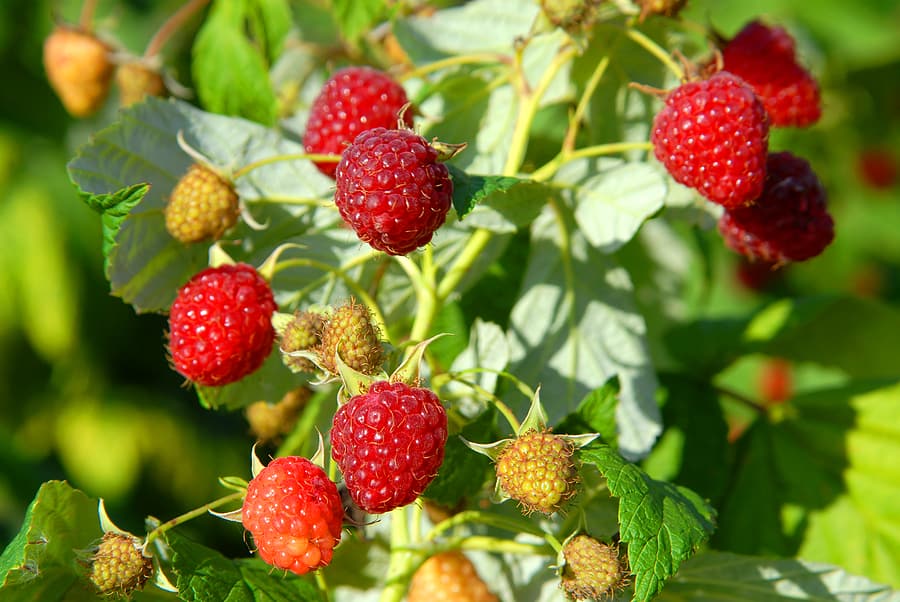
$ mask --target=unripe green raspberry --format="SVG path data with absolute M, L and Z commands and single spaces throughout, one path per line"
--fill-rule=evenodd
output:
M 336 374 L 335 351 L 339 351 L 341 359 L 346 365 L 363 374 L 374 375 L 380 370 L 384 357 L 384 352 L 378 331 L 366 306 L 352 300 L 337 308 L 327 320 L 323 328 L 319 349 L 322 365 L 329 371 Z
M 287 324 L 282 335 L 280 346 L 283 361 L 293 372 L 316 372 L 316 367 L 309 359 L 288 355 L 293 352 L 309 350 L 314 348 L 321 342 L 321 335 L 325 320 L 321 314 L 310 311 L 300 311 L 295 313 L 293 320 Z
M 175 239 L 187 244 L 209 239 L 218 239 L 237 222 L 239 211 L 238 197 L 232 185 L 206 166 L 199 164 L 193 164 L 172 190 L 165 212 L 165 224 L 168 231 Z
M 586 535 L 578 535 L 567 542 L 563 549 L 565 561 L 560 584 L 568 597 L 575 600 L 595 600 L 604 598 L 624 586 L 627 580 L 627 563 L 624 558 L 620 558 L 618 546 L 606 544 Z
M 134 591 L 141 589 L 152 575 L 153 568 L 151 559 L 143 555 L 140 540 L 127 535 L 110 531 L 105 533 L 96 551 L 91 559 L 90 570 L 90 579 L 102 594 L 116 594 L 129 597 Z
M 541 7 L 548 20 L 556 26 L 569 31 L 576 31 L 580 29 L 589 29 L 596 19 L 596 8 L 603 0 L 540 0 Z
M 532 430 L 521 435 L 509 443 L 497 457 L 496 472 L 499 483 L 505 493 L 519 502 L 524 511 L 528 513 L 537 510 L 545 514 L 550 514 L 558 510 L 563 503 L 575 495 L 578 478 L 578 471 L 572 457 L 574 450 L 573 443 L 548 431 L 540 432 Z
M 301 411 L 312 396 L 312 391 L 306 387 L 300 387 L 288 392 L 278 403 L 270 403 L 264 400 L 255 402 L 247 406 L 245 413 L 251 433 L 261 442 L 270 442 L 277 441 L 281 436 L 291 432 Z

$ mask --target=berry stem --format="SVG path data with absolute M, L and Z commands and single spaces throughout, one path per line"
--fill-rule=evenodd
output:
M 384 588 L 379 598 L 380 602 L 400 602 L 406 592 L 408 580 L 412 573 L 416 555 L 408 549 L 410 544 L 407 505 L 396 509 L 391 512 L 391 530 L 390 543 L 391 547 L 389 564 Z
M 360 286 L 357 281 L 346 273 L 344 267 L 335 267 L 325 263 L 310 259 L 304 258 L 295 258 L 287 260 L 281 261 L 276 265 L 273 275 L 285 269 L 293 267 L 311 267 L 319 269 L 334 275 L 342 279 L 345 283 L 369 309 L 377 326 L 386 338 L 389 336 L 385 320 L 377 304 L 367 291 Z
M 520 379 L 507 371 L 481 367 L 473 367 L 453 373 L 450 376 L 454 378 L 464 376 L 470 374 L 477 374 L 481 373 L 494 374 L 500 377 L 508 380 L 529 400 L 533 399 L 535 393 L 533 389 Z
M 232 501 L 239 500 L 243 498 L 246 492 L 240 491 L 222 497 L 167 521 L 161 524 L 150 532 L 147 536 L 144 545 L 148 545 L 164 533 L 174 527 L 205 514 L 210 510 L 217 508 Z
M 330 599 L 329 594 L 329 590 L 326 579 L 322 570 L 318 570 L 314 572 L 316 584 L 317 585 L 322 602 L 329 602 Z
M 285 161 L 303 160 L 307 160 L 315 162 L 327 162 L 336 163 L 340 161 L 340 155 L 305 153 L 286 153 L 288 154 L 275 155 L 254 161 L 245 165 L 238 169 L 232 174 L 231 179 L 235 180 L 260 167 L 267 165 Z
M 397 256 L 396 259 L 401 268 L 405 271 L 411 282 L 417 298 L 417 312 L 410 333 L 410 340 L 417 342 L 423 340 L 427 337 L 438 308 L 438 301 L 433 278 L 428 279 L 414 262 L 405 256 Z
M 609 155 L 634 150 L 649 151 L 653 148 L 652 143 L 642 141 L 638 142 L 619 142 L 590 146 L 571 151 L 563 151 L 540 168 L 531 174 L 532 179 L 539 182 L 544 182 L 553 177 L 563 164 L 578 159 Z
M 93 26 L 94 16 L 97 5 L 97 0 L 84 0 L 79 17 L 79 28 L 83 31 L 88 33 L 93 31 Z
M 144 54 L 144 58 L 150 58 L 156 56 L 162 49 L 165 44 L 178 29 L 184 25 L 191 16 L 201 8 L 207 4 L 210 0 L 189 0 L 180 8 L 158 29 L 149 42 Z
M 639 45 L 663 63 L 666 67 L 679 81 L 683 81 L 685 76 L 683 68 L 671 57 L 667 51 L 662 48 L 655 42 L 640 31 L 630 27 L 625 29 L 626 36 L 634 42 Z
M 493 394 L 486 390 L 476 383 L 459 378 L 453 378 L 453 381 L 467 386 L 494 405 L 497 410 L 501 413 L 510 425 L 513 432 L 518 432 L 520 428 L 520 424 L 514 413 L 509 407 Z
M 497 53 L 475 53 L 473 54 L 455 56 L 425 64 L 399 76 L 397 79 L 401 82 L 418 77 L 422 77 L 431 73 L 450 67 L 468 64 L 491 64 L 496 63 L 509 64 L 513 61 L 509 56 Z
M 720 395 L 725 396 L 742 404 L 752 409 L 759 414 L 766 414 L 766 409 L 763 404 L 756 401 L 740 393 L 728 388 L 717 385 L 713 385 L 713 389 Z
M 540 537 L 545 537 L 546 533 L 539 529 L 532 522 L 475 510 L 468 510 L 459 513 L 439 523 L 433 527 L 426 537 L 426 541 L 433 542 L 443 533 L 455 527 L 469 523 L 483 524 L 515 533 L 528 533 Z
M 599 61 L 587 83 L 584 91 L 574 112 L 571 117 L 568 129 L 562 145 L 562 153 L 565 154 L 571 153 L 574 149 L 577 136 L 580 129 L 582 119 L 587 109 L 588 104 L 608 67 L 610 59 L 608 54 Z
M 434 553 L 460 549 L 467 550 L 478 550 L 499 553 L 506 553 L 536 556 L 550 556 L 555 555 L 555 548 L 551 545 L 529 543 L 478 535 L 467 536 L 448 539 L 438 545 L 428 548 L 428 553 Z M 420 552 L 424 551 L 422 547 L 412 546 L 410 550 Z

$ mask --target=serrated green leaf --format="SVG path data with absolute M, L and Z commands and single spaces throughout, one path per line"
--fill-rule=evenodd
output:
M 796 396 L 782 408 L 784 419 L 772 423 L 760 419 L 742 438 L 737 471 L 721 509 L 720 531 L 716 538 L 717 547 L 738 553 L 796 555 L 809 560 L 832 563 L 900 588 L 900 516 L 896 502 L 900 497 L 900 463 L 892 460 L 900 457 L 900 384 L 897 380 L 855 382 L 850 385 Z M 761 488 L 760 483 L 772 484 Z
M 283 364 L 280 354 L 276 351 L 271 354 L 257 371 L 236 382 L 218 387 L 194 385 L 201 405 L 209 409 L 233 411 L 257 401 L 263 400 L 275 403 L 280 400 L 285 394 L 298 386 L 302 381 L 299 376 L 294 374 Z
M 693 491 L 673 484 L 654 480 L 636 466 L 628 462 L 607 445 L 593 444 L 581 450 L 580 457 L 583 462 L 595 465 L 605 477 L 611 494 L 619 499 L 618 514 L 621 540 L 627 543 L 629 562 L 634 578 L 634 600 L 641 602 L 648 601 L 661 591 L 668 579 L 675 574 L 682 562 L 691 557 L 712 533 L 715 527 L 715 511 Z
M 334 15 L 344 39 L 354 44 L 377 23 L 385 17 L 388 11 L 386 3 L 382 0 L 332 0 L 332 6 Z
M 617 376 L 613 376 L 603 385 L 587 394 L 582 400 L 575 412 L 568 415 L 560 423 L 554 427 L 554 432 L 569 434 L 599 433 L 605 442 L 615 448 L 617 431 L 615 415 L 620 391 L 620 384 Z
M 201 104 L 211 112 L 244 117 L 268 125 L 274 124 L 277 117 L 277 100 L 270 82 L 265 58 L 253 42 L 245 35 L 246 4 L 244 0 L 218 0 L 213 6 L 206 20 L 198 33 L 192 49 L 192 72 Z
M 25 520 L 19 532 L 0 556 L 0 598 L 15 600 L 95 600 L 96 595 L 80 571 L 76 551 L 88 549 L 102 537 L 97 511 L 97 501 L 70 486 L 64 481 L 48 481 L 41 486 L 26 512 Z
M 575 218 L 581 230 L 592 245 L 604 253 L 614 252 L 634 237 L 643 222 L 662 208 L 667 189 L 663 175 L 654 167 L 645 163 L 627 163 L 591 176 L 580 184 L 576 192 Z
M 257 20 L 261 34 L 259 38 L 263 39 L 266 50 L 266 57 L 269 64 L 273 64 L 280 57 L 284 47 L 284 43 L 292 25 L 293 17 L 288 0 L 252 0 L 251 9 L 253 18 Z
M 486 442 L 496 439 L 499 435 L 495 426 L 496 411 L 489 409 L 465 426 L 458 435 L 452 435 L 448 438 L 445 449 L 445 458 L 434 481 L 433 481 L 422 495 L 452 509 L 462 500 L 476 495 L 482 488 L 491 469 L 491 459 L 473 451 L 467 447 L 460 437 L 470 441 Z
M 490 195 L 499 192 L 505 192 L 517 184 L 527 181 L 513 177 L 472 175 L 452 165 L 447 165 L 453 182 L 453 205 L 459 218 L 463 219 L 473 208 Z
M 815 600 L 834 602 L 900 602 L 900 593 L 866 578 L 850 574 L 836 566 L 796 559 L 775 559 L 716 552 L 704 552 L 685 562 L 658 598 L 659 602 L 720 602 L 724 600 L 740 600 L 744 602 L 773 602 L 795 600 Z
M 485 371 L 466 375 L 465 379 L 476 383 L 486 391 L 493 393 L 497 389 L 498 375 L 495 373 L 506 369 L 510 355 L 509 347 L 504 331 L 496 324 L 484 321 L 480 318 L 476 318 L 472 325 L 469 337 L 469 343 L 465 350 L 456 358 L 451 367 L 451 372 L 458 372 L 475 368 Z M 465 390 L 464 385 L 456 389 L 461 392 Z
M 489 194 L 466 215 L 463 225 L 472 228 L 481 228 L 499 233 L 511 233 L 528 226 L 539 214 L 550 198 L 558 198 L 558 192 L 546 185 L 525 181 L 521 181 L 507 190 L 493 192 Z
M 172 562 L 180 599 L 189 602 L 206 602 L 212 600 L 219 600 L 227 602 L 253 602 L 259 600 L 269 600 L 275 602 L 318 602 L 321 598 L 316 588 L 305 579 L 287 572 L 279 571 L 257 559 L 229 559 L 216 551 L 170 531 L 165 537 L 174 554 Z
M 105 258 L 104 265 L 105 274 L 109 277 L 110 261 L 110 255 L 116 244 L 116 239 L 122 224 L 136 205 L 143 199 L 150 187 L 147 183 L 143 183 L 130 186 L 109 194 L 88 195 L 84 200 L 87 205 L 101 214 L 102 233 L 103 237 L 102 244 L 102 250 Z
M 540 383 L 551 424 L 573 411 L 583 397 L 617 374 L 622 386 L 617 416 L 619 450 L 630 457 L 638 457 L 647 453 L 661 430 L 658 408 L 654 398 L 657 385 L 645 337 L 644 320 L 636 310 L 629 276 L 610 256 L 598 253 L 574 226 L 573 217 L 567 207 L 555 203 L 553 210 L 547 207 L 532 225 L 532 242 L 521 294 L 511 313 L 508 334 L 511 352 L 511 371 L 529 382 Z

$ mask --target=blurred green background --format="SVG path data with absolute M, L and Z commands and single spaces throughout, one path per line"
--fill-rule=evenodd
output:
M 79 200 L 66 174 L 65 165 L 90 134 L 116 118 L 115 93 L 97 116 L 81 121 L 69 118 L 47 85 L 41 62 L 41 45 L 52 25 L 51 13 L 71 22 L 77 20 L 79 2 L 4 0 L 0 5 L 0 63 L 7 81 L 0 99 L 0 503 L 0 541 L 8 542 L 19 529 L 26 506 L 43 480 L 65 479 L 93 496 L 105 497 L 110 515 L 124 528 L 138 532 L 146 514 L 166 519 L 221 495 L 216 477 L 229 474 L 248 476 L 250 439 L 243 416 L 206 412 L 167 364 L 164 351 L 164 317 L 141 315 L 110 295 L 102 270 L 100 220 Z M 900 298 L 900 189 L 897 174 L 900 163 L 900 5 L 894 0 L 758 0 L 752 3 L 724 0 L 691 0 L 686 16 L 730 36 L 757 14 L 788 28 L 796 36 L 802 58 L 822 83 L 825 107 L 823 121 L 809 130 L 776 132 L 772 138 L 772 150 L 789 149 L 809 160 L 827 187 L 837 226 L 837 240 L 819 259 L 774 273 L 756 274 L 753 287 L 740 279 L 741 261 L 723 247 L 716 232 L 685 232 L 708 250 L 709 264 L 696 259 L 691 265 L 696 291 L 689 303 L 691 317 L 746 314 L 779 297 L 835 291 L 897 303 Z M 110 30 L 132 52 L 141 53 L 155 30 L 183 2 L 174 0 L 101 1 L 97 10 L 98 30 Z M 188 533 L 226 553 L 247 553 L 234 525 L 202 518 L 184 527 Z M 180 83 L 190 86 L 189 52 L 192 29 L 190 25 L 167 46 L 166 59 Z M 737 377 L 748 388 L 759 364 L 749 363 Z

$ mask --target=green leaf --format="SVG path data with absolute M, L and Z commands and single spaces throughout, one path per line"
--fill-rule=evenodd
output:
M 721 371 L 744 353 L 741 344 L 742 337 L 750 319 L 742 316 L 734 318 L 708 318 L 681 324 L 670 324 L 663 336 L 664 342 L 670 356 L 688 371 L 699 376 L 711 377 Z
M 506 232 L 511 233 L 527 226 L 538 216 L 549 199 L 559 197 L 558 192 L 550 187 L 542 184 L 521 181 L 513 186 L 507 191 L 499 191 L 488 194 L 466 217 L 463 225 L 470 228 L 481 228 L 500 233 Z
M 445 458 L 434 481 L 429 486 L 422 495 L 452 509 L 464 498 L 471 498 L 480 492 L 485 483 L 492 464 L 488 457 L 474 452 L 465 445 L 460 437 L 470 441 L 490 441 L 496 439 L 499 435 L 495 426 L 496 410 L 487 410 L 463 428 L 461 432 L 448 438 L 445 449 Z
M 344 39 L 354 44 L 376 24 L 387 15 L 387 4 L 382 0 L 332 0 L 332 7 L 334 15 Z
M 634 601 L 648 601 L 661 591 L 667 580 L 676 573 L 681 562 L 691 557 L 714 530 L 715 512 L 704 500 L 691 490 L 671 484 L 654 480 L 636 466 L 627 462 L 609 446 L 594 444 L 582 449 L 580 457 L 583 462 L 595 465 L 606 478 L 610 493 L 620 499 L 618 516 L 621 540 L 627 543 L 630 567 L 634 576 Z
M 468 373 L 463 378 L 468 381 L 473 382 L 486 391 L 493 393 L 497 388 L 498 376 L 496 372 L 506 369 L 510 355 L 509 346 L 504 331 L 496 324 L 484 321 L 480 318 L 475 318 L 470 331 L 468 347 L 456 358 L 451 367 L 451 372 L 457 373 L 472 369 L 483 370 L 482 372 Z M 464 385 L 450 384 L 450 388 L 461 394 L 472 391 Z
M 793 600 L 810 600 L 834 602 L 900 602 L 900 593 L 866 578 L 850 574 L 835 566 L 798 559 L 778 559 L 747 556 L 718 552 L 704 552 L 685 562 L 657 599 L 661 602 L 719 602 L 723 600 L 740 600 L 744 602 L 773 602 Z
M 259 370 L 234 383 L 217 387 L 211 387 L 194 384 L 201 405 L 209 409 L 233 411 L 257 401 L 263 400 L 275 403 L 282 399 L 285 394 L 303 382 L 283 364 L 280 353 L 276 350 L 268 357 Z
M 192 72 L 201 104 L 211 112 L 244 117 L 268 125 L 274 125 L 277 115 L 277 99 L 270 83 L 266 61 L 258 48 L 245 34 L 245 25 L 247 6 L 245 0 L 218 0 L 213 6 L 206 20 L 197 35 L 193 48 Z
M 273 64 L 281 55 L 284 48 L 284 43 L 292 25 L 293 17 L 289 0 L 252 0 L 251 7 L 251 16 L 258 25 L 261 34 L 259 38 L 263 39 L 266 50 L 266 57 L 269 64 Z
M 900 588 L 900 518 L 895 500 L 900 499 L 900 463 L 892 460 L 900 457 L 900 384 L 897 380 L 858 381 L 847 386 L 799 395 L 781 408 L 781 419 L 771 422 L 761 419 L 742 437 L 735 476 L 721 509 L 717 547 L 730 551 L 753 554 L 797 555 L 806 559 L 839 565 L 851 572 L 862 574 Z
M 615 416 L 620 390 L 620 384 L 617 376 L 613 376 L 600 387 L 590 392 L 583 398 L 575 412 L 568 415 L 553 430 L 559 433 L 574 434 L 599 433 L 605 442 L 616 448 L 616 421 Z
M 227 602 L 253 602 L 259 600 L 268 600 L 274 602 L 318 602 L 321 598 L 315 586 L 307 580 L 287 572 L 279 571 L 257 559 L 228 559 L 220 553 L 170 531 L 166 538 L 174 553 L 172 563 L 177 579 L 175 584 L 179 591 L 179 598 L 187 602 L 206 602 L 210 600 L 219 600 Z
M 96 596 L 78 564 L 77 550 L 86 550 L 99 541 L 102 534 L 97 513 L 98 502 L 63 481 L 48 481 L 41 486 L 27 510 L 22 528 L 0 556 L 0 598 L 22 600 L 95 600 Z
M 447 165 L 453 182 L 453 204 L 459 219 L 463 219 L 476 205 L 494 193 L 502 193 L 507 191 L 515 185 L 526 181 L 515 177 L 471 175 L 452 165 Z
M 193 160 L 179 148 L 175 137 L 181 131 L 188 144 L 208 158 L 211 164 L 225 171 L 277 155 L 302 153 L 302 146 L 287 140 L 277 132 L 242 119 L 207 113 L 180 101 L 151 98 L 120 113 L 120 120 L 94 135 L 68 165 L 70 176 L 85 196 L 89 205 L 103 213 L 107 272 L 113 293 L 140 311 L 165 311 L 171 304 L 178 288 L 207 263 L 207 244 L 184 245 L 172 238 L 165 229 L 163 211 L 169 194 Z M 254 211 L 254 202 L 274 198 L 317 198 L 327 193 L 334 182 L 324 176 L 308 161 L 279 161 L 257 167 L 238 179 L 235 185 L 240 198 Z M 295 235 L 305 227 L 295 218 L 308 210 L 291 206 L 290 211 L 283 210 L 267 231 L 238 230 L 246 250 L 262 257 L 283 241 L 282 234 Z M 149 183 L 148 189 L 135 183 Z
M 624 454 L 637 457 L 647 453 L 661 430 L 658 408 L 654 398 L 657 384 L 646 341 L 644 321 L 635 308 L 632 285 L 628 275 L 610 256 L 598 253 L 574 226 L 573 217 L 567 207 L 554 203 L 555 211 L 547 207 L 532 225 L 532 244 L 520 297 L 512 310 L 508 332 L 511 352 L 511 371 L 529 382 L 540 383 L 551 423 L 555 423 L 575 409 L 578 402 L 613 376 L 618 376 L 622 389 L 617 410 L 618 444 Z
M 606 253 L 613 252 L 632 239 L 643 222 L 662 208 L 667 189 L 665 180 L 657 168 L 645 163 L 627 163 L 591 176 L 580 184 L 576 194 L 575 219 L 588 241 L 599 250 Z

